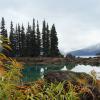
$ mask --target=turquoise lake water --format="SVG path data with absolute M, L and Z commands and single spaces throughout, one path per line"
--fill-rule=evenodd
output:
M 53 65 L 54 64 L 50 65 L 28 65 L 26 64 L 24 69 L 22 71 L 23 76 L 22 80 L 25 82 L 32 82 L 41 78 L 43 78 L 44 73 L 51 71 L 60 70 L 70 70 L 76 72 L 85 72 L 89 74 L 90 74 L 91 71 L 94 70 L 97 72 L 97 78 L 100 79 L 100 66 L 96 67 L 98 66 L 83 65 L 79 65 L 69 64 Z

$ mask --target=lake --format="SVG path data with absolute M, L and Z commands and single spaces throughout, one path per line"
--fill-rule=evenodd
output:
M 22 77 L 23 82 L 31 82 L 37 80 L 41 78 L 43 78 L 44 73 L 46 72 L 58 70 L 70 70 L 76 72 L 86 72 L 84 73 L 90 74 L 90 73 L 93 69 L 95 71 L 97 75 L 97 79 L 100 79 L 100 66 L 96 66 L 84 65 L 80 65 L 68 64 L 62 65 L 64 64 L 58 65 L 52 65 L 54 64 L 50 65 L 38 65 L 40 64 L 36 65 L 38 64 L 34 65 L 36 64 L 32 65 L 28 65 L 26 64 L 24 69 L 22 70 L 23 78 Z
M 91 57 L 92 58 L 97 57 L 99 56 L 94 56 L 96 55 L 92 56 L 77 56 L 75 57 L 86 58 L 90 58 Z

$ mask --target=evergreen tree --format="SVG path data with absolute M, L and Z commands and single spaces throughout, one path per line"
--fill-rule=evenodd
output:
M 51 57 L 55 57 L 59 56 L 60 52 L 59 54 L 58 44 L 57 31 L 56 33 L 55 25 L 53 23 L 51 30 L 51 34 L 50 39 L 51 43 L 50 48 L 50 53 Z
M 22 54 L 21 53 L 22 44 L 21 43 L 21 29 L 19 23 L 18 26 L 18 55 L 20 58 Z
M 16 56 L 19 56 L 19 37 L 18 30 L 18 26 L 16 24 L 16 29 L 15 33 L 16 43 L 15 43 L 16 45 L 15 50 L 16 48 L 15 53 L 16 51 Z
M 46 23 L 44 19 L 43 23 L 42 34 L 42 48 L 43 56 L 46 56 Z
M 2 16 L 1 25 L 1 32 L 0 32 L 3 37 L 2 44 L 3 47 L 2 52 L 3 53 L 7 56 L 9 56 L 9 51 L 8 51 L 3 48 L 7 48 L 3 46 L 6 45 L 8 45 L 8 41 L 7 30 L 5 28 L 5 21 L 3 17 Z M 6 38 L 7 41 L 5 41 Z
M 32 50 L 31 45 L 31 35 L 30 35 L 32 31 L 31 27 L 28 22 L 28 26 L 26 36 L 26 55 L 27 57 L 31 57 L 31 50 L 32 52 L 31 48 Z
M 49 29 L 49 25 L 47 23 L 46 32 L 46 55 L 49 56 L 50 56 L 50 38 Z
M 33 19 L 33 23 L 32 30 L 30 36 L 30 38 L 31 42 L 30 40 L 31 48 L 31 57 L 33 57 L 37 56 L 37 46 L 36 41 L 37 41 L 36 37 L 35 26 L 35 19 Z
M 4 17 L 2 17 L 1 24 L 1 35 L 5 37 L 6 39 L 7 37 L 7 30 L 5 28 L 5 22 Z
M 20 50 L 21 54 L 20 52 L 22 58 L 23 57 L 24 57 L 26 52 L 25 49 L 25 43 L 26 45 L 25 40 L 26 40 L 25 35 L 25 30 L 23 25 L 22 23 L 21 32 L 20 40 L 21 44 L 21 52 Z
M 37 22 L 37 27 L 36 31 L 37 37 L 37 56 L 40 56 L 41 50 L 41 39 L 39 27 L 38 20 Z
M 16 52 L 16 39 L 13 26 L 13 22 L 11 20 L 10 33 L 9 39 L 10 41 L 10 45 L 12 49 L 11 53 L 10 51 L 10 56 L 14 57 L 16 54 L 15 50 Z
M 50 35 L 49 32 L 50 34 L 49 30 L 49 26 L 48 23 L 46 27 L 46 23 L 47 22 L 43 21 L 43 27 L 42 32 L 42 36 L 43 50 L 43 56 L 47 57 L 50 56 Z

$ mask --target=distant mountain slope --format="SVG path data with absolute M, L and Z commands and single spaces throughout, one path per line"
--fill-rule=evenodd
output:
M 98 44 L 85 48 L 78 50 L 70 52 L 72 55 L 79 56 L 94 56 L 98 53 L 100 53 L 100 44 Z

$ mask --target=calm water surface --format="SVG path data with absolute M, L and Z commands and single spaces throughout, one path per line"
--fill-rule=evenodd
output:
M 97 77 L 97 79 L 100 79 L 100 66 L 96 66 L 84 65 L 77 65 L 71 64 L 67 64 L 65 65 L 25 65 L 25 67 L 22 71 L 23 75 L 23 81 L 26 82 L 31 82 L 37 80 L 41 78 L 43 78 L 44 73 L 46 72 L 58 70 L 70 70 L 76 72 L 84 72 L 90 74 L 90 73 L 92 70 L 96 71 Z

